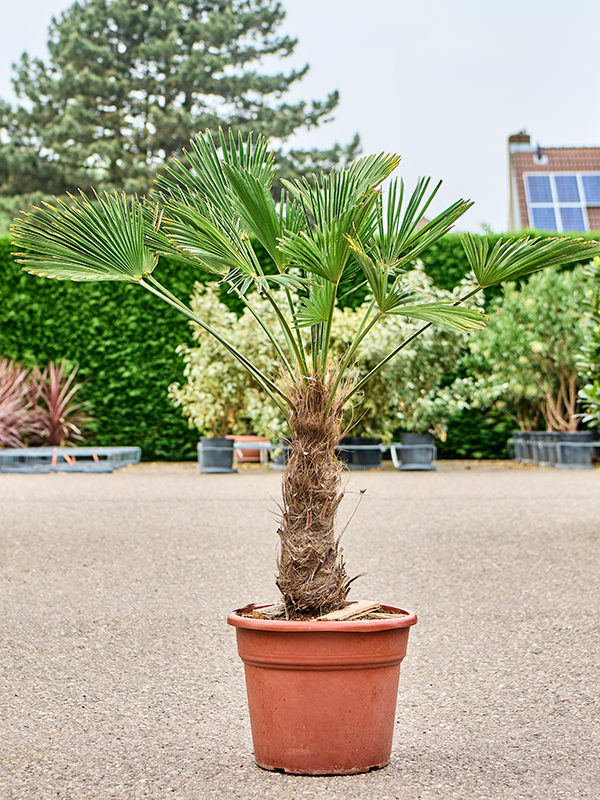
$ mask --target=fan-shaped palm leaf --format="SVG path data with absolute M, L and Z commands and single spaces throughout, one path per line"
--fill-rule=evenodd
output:
M 249 231 L 255 236 L 267 251 L 281 272 L 285 267 L 283 256 L 278 247 L 278 241 L 282 232 L 281 225 L 282 221 L 277 211 L 269 188 L 265 186 L 243 167 L 235 167 L 225 164 L 224 171 L 230 186 L 231 203 L 235 211 Z
M 518 279 L 546 267 L 556 266 L 575 261 L 589 261 L 600 254 L 600 242 L 573 239 L 566 237 L 545 239 L 528 237 L 514 238 L 504 241 L 500 238 L 490 253 L 488 239 L 468 233 L 461 238 L 462 246 L 480 287 L 484 288 L 505 281 Z
M 171 248 L 164 254 L 174 254 L 172 248 L 188 261 L 196 266 L 224 277 L 231 271 L 236 270 L 249 276 L 256 276 L 256 270 L 242 240 L 242 236 L 230 225 L 221 223 L 226 222 L 218 210 L 206 205 L 203 210 L 169 199 L 165 204 L 162 222 L 162 234 Z M 154 234 L 148 237 L 150 241 L 159 245 L 158 237 Z
M 313 285 L 310 297 L 304 300 L 296 318 L 297 327 L 306 327 L 328 322 L 330 315 L 335 293 L 333 284 L 326 280 L 323 284 L 315 284 Z
M 479 308 L 467 308 L 450 304 L 438 303 L 422 303 L 424 304 L 400 305 L 389 313 L 400 315 L 433 323 L 437 323 L 456 330 L 466 332 L 485 328 L 485 316 Z
M 387 265 L 402 268 L 417 257 L 429 246 L 447 233 L 453 225 L 472 205 L 470 201 L 459 200 L 430 221 L 423 224 L 425 213 L 439 190 L 441 181 L 427 194 L 431 178 L 420 178 L 404 209 L 404 185 L 402 180 L 391 182 L 386 204 L 380 196 L 377 205 L 377 225 L 375 233 L 367 248 L 373 255 L 375 260 Z
M 80 281 L 112 280 L 117 281 L 138 282 L 153 271 L 157 258 L 145 244 L 146 225 L 141 204 L 135 197 L 128 198 L 123 194 L 106 194 L 92 203 L 82 192 L 80 198 L 71 196 L 71 205 L 57 199 L 56 206 L 46 203 L 15 222 L 11 229 L 14 244 L 18 247 L 17 261 L 23 264 L 25 270 L 35 275 Z
M 185 151 L 189 167 L 175 158 L 173 167 L 166 167 L 166 175 L 161 175 L 156 179 L 159 193 L 167 197 L 181 198 L 198 195 L 215 206 L 225 209 L 230 208 L 231 197 L 228 191 L 228 182 L 223 167 L 228 165 L 236 169 L 242 168 L 249 173 L 263 186 L 267 188 L 271 186 L 275 170 L 274 155 L 268 148 L 268 141 L 259 135 L 255 141 L 250 133 L 245 143 L 240 133 L 236 144 L 232 130 L 227 139 L 222 130 L 219 131 L 221 150 L 221 157 L 208 129 L 205 133 L 198 134 L 190 140 L 190 149 Z
M 384 314 L 392 312 L 395 308 L 416 298 L 417 294 L 409 288 L 403 286 L 400 278 L 392 268 L 384 263 L 375 263 L 365 251 L 361 243 L 354 239 L 348 238 L 349 244 L 365 276 L 373 294 L 374 299 L 380 312 Z

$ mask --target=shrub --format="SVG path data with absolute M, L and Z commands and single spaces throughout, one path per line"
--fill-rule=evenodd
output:
M 586 270 L 589 280 L 588 290 L 585 303 L 587 310 L 584 320 L 584 336 L 579 360 L 579 364 L 585 384 L 580 391 L 580 396 L 584 403 L 584 412 L 583 421 L 591 427 L 600 428 L 600 259 L 594 259 L 593 263 Z
M 30 373 L 19 364 L 2 356 L 0 360 L 0 447 L 19 447 L 24 446 L 23 438 L 32 427 L 32 417 L 29 397 L 31 386 Z
M 472 378 L 461 383 L 460 392 L 475 407 L 492 407 L 512 418 L 522 430 L 535 430 L 543 419 L 547 430 L 574 431 L 578 426 L 577 407 L 579 381 L 576 360 L 584 339 L 582 310 L 585 296 L 585 276 L 582 267 L 570 271 L 560 272 L 552 268 L 535 275 L 519 290 L 515 283 L 507 284 L 502 299 L 495 304 L 486 327 L 478 337 L 470 340 L 471 360 L 469 366 Z
M 352 434 L 381 437 L 389 442 L 398 428 L 415 432 L 431 431 L 444 438 L 448 417 L 467 405 L 462 399 L 441 388 L 446 376 L 455 372 L 458 361 L 466 347 L 466 334 L 432 326 L 402 351 L 367 385 L 359 416 L 353 420 Z M 177 350 L 184 360 L 185 383 L 173 383 L 169 390 L 174 405 L 181 407 L 191 426 L 206 434 L 215 435 L 255 433 L 273 438 L 288 434 L 287 427 L 279 408 L 261 391 L 259 386 L 217 342 L 197 325 L 192 325 L 195 345 L 182 344 Z M 218 332 L 244 351 L 267 374 L 277 369 L 278 355 L 274 346 L 265 341 L 254 316 L 246 309 L 238 319 L 222 304 L 215 285 L 197 286 L 191 300 L 191 308 Z M 368 372 L 399 342 L 410 336 L 420 325 L 403 317 L 390 315 L 366 337 L 357 354 Z M 332 327 L 332 351 L 340 357 L 348 349 L 365 312 L 365 306 L 334 311 Z M 458 295 L 436 289 L 420 265 L 406 276 L 410 286 L 417 291 L 426 293 L 440 302 L 452 301 Z M 275 328 L 275 314 L 268 301 L 257 299 L 254 304 L 263 320 Z M 274 295 L 283 306 L 286 296 L 274 291 Z M 305 328 L 301 335 L 308 338 L 309 333 Z
M 42 372 L 36 364 L 30 371 L 18 363 L 0 357 L 0 446 L 9 447 L 70 445 L 75 441 L 84 441 L 83 425 L 91 420 L 85 413 L 86 402 L 75 402 L 81 385 L 73 383 L 78 370 L 76 366 L 67 376 L 65 364 L 50 362 Z
M 30 444 L 35 443 L 51 446 L 62 446 L 69 445 L 76 441 L 85 441 L 83 430 L 85 424 L 91 421 L 84 410 L 89 404 L 77 401 L 77 397 L 82 385 L 74 383 L 78 368 L 74 367 L 67 376 L 64 363 L 56 364 L 50 362 L 43 372 L 35 365 L 32 371 L 32 411 L 35 421 L 35 427 L 28 438 Z

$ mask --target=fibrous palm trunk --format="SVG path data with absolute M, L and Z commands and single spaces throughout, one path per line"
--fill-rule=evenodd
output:
M 283 596 L 288 617 L 295 618 L 320 615 L 343 606 L 349 590 L 349 582 L 334 526 L 337 510 L 343 496 L 341 489 L 341 476 L 342 466 L 336 455 L 335 448 L 341 437 L 344 390 L 340 391 L 326 417 L 325 413 L 330 386 L 336 375 L 328 374 L 324 379 L 320 376 L 312 377 L 307 383 L 299 380 L 292 390 L 294 408 L 289 420 L 291 435 L 290 449 L 283 475 L 281 524 L 279 529 L 280 547 L 277 584 Z

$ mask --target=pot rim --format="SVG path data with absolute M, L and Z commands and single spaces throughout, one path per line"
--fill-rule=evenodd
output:
M 324 633 L 336 631 L 357 633 L 362 632 L 377 631 L 409 627 L 417 623 L 417 615 L 413 612 L 387 604 L 382 604 L 382 608 L 394 611 L 402 611 L 406 616 L 386 619 L 334 621 L 330 620 L 316 621 L 270 620 L 239 616 L 236 611 L 232 611 L 227 618 L 228 624 L 238 628 L 242 628 L 274 632 L 310 633 L 315 632 Z M 256 604 L 256 609 L 273 605 L 270 603 Z

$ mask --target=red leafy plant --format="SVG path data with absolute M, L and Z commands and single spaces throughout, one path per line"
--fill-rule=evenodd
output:
M 1 356 L 0 361 L 0 447 L 23 447 L 23 437 L 33 423 L 30 401 L 31 379 L 29 371 L 16 362 Z
M 74 382 L 78 368 L 74 367 L 68 374 L 65 364 L 50 362 L 43 371 L 36 365 L 31 371 L 16 362 L 1 357 L 0 362 L 0 447 L 21 447 L 31 445 L 65 446 L 85 439 L 84 426 L 90 419 L 86 412 L 87 403 L 77 401 L 77 395 L 82 385 Z

